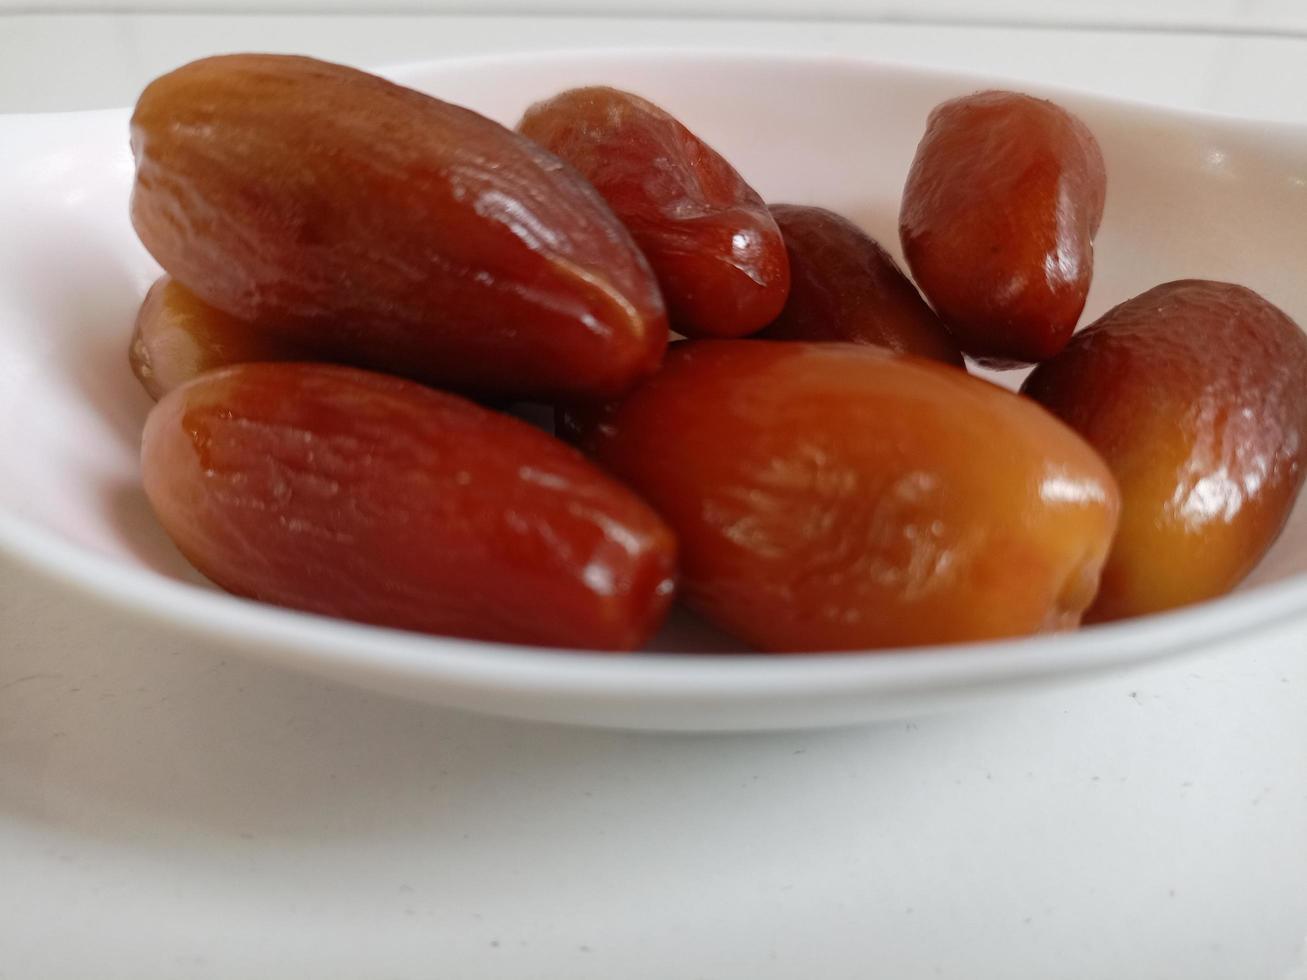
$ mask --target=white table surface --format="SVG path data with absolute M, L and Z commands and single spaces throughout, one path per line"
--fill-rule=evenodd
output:
M 1307 980 L 1307 636 L 1299 634 L 961 714 L 835 733 L 720 737 L 653 736 L 547 728 L 465 716 L 381 698 L 214 654 L 79 603 L 0 560 L 0 978 L 315 978 L 501 978 L 918 980 Z M 876 25 L 415 17 L 13 16 L 0 16 L 0 112 L 124 104 L 153 73 L 200 54 L 229 49 L 297 50 L 367 65 L 456 53 L 618 43 L 735 46 L 850 52 L 1006 74 L 1173 104 L 1307 123 L 1307 43 L 1220 35 Z

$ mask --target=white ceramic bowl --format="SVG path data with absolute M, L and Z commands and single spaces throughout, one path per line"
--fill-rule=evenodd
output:
M 383 630 L 287 611 L 229 597 L 208 585 L 182 561 L 153 520 L 138 485 L 137 441 L 149 403 L 126 366 L 126 344 L 136 306 L 158 269 L 132 234 L 126 211 L 132 172 L 124 111 L 0 118 L 0 549 L 67 587 L 74 600 L 108 602 L 139 618 L 143 630 L 166 627 L 256 658 L 432 703 L 525 718 L 604 726 L 705 731 L 825 726 L 907 715 L 1215 646 L 1307 616 L 1307 518 L 1302 507 L 1263 566 L 1237 594 L 1189 610 L 1058 636 L 905 652 L 773 657 L 733 653 L 729 641 L 686 617 L 676 618 L 644 655 L 619 656 L 508 647 Z M 724 153 L 769 200 L 821 204 L 852 217 L 895 252 L 898 202 L 904 176 L 930 107 L 944 99 L 996 84 L 990 80 L 842 59 L 762 55 L 628 51 L 568 53 L 446 61 L 395 69 L 390 77 L 513 124 L 527 103 L 572 85 L 603 82 L 638 91 L 667 107 Z M 1086 319 L 1158 282 L 1181 277 L 1221 278 L 1247 284 L 1307 323 L 1307 131 L 1173 112 L 1044 89 L 1087 121 L 1098 136 L 1108 164 L 1109 192 Z

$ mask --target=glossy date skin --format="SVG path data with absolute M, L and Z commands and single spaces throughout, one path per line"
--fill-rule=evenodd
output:
M 226 314 L 203 302 L 166 274 L 150 286 L 137 317 L 129 349 L 129 359 L 133 372 L 151 397 L 157 400 L 171 390 L 207 371 L 237 363 L 305 359 L 304 352 L 275 333 L 260 329 Z
M 917 284 L 952 332 L 964 352 L 996 367 L 1045 360 L 1060 351 L 1072 334 L 1085 302 L 1093 271 L 1093 239 L 1101 223 L 1106 191 L 1106 172 L 1099 144 L 1083 122 L 1053 103 L 1012 92 L 989 91 L 945 102 L 932 111 L 905 184 L 900 213 L 900 232 L 905 258 Z
M 540 147 L 482 116 L 353 69 L 297 56 L 234 55 L 196 61 L 150 83 L 137 103 L 130 128 L 137 169 L 131 216 L 141 240 L 164 268 L 206 303 L 339 361 L 404 375 L 444 387 L 515 398 L 600 397 L 618 394 L 657 367 L 667 340 L 666 315 L 653 273 L 621 222 L 579 174 Z
M 1099 450 L 1121 484 L 1123 507 L 1120 530 L 1104 571 L 1102 590 L 1087 619 L 1110 620 L 1166 610 L 1221 595 L 1244 579 L 1280 533 L 1301 488 L 1307 456 L 1307 339 L 1286 315 L 1252 291 L 1234 284 L 1184 279 L 1160 285 L 1114 308 L 1077 335 L 1062 353 L 1033 371 L 1022 391 L 1055 413 Z
M 875 240 L 842 216 L 823 208 L 782 204 L 769 206 L 784 238 L 789 256 L 791 283 L 788 297 L 780 316 L 757 336 L 780 340 L 839 341 L 874 344 L 899 352 L 926 357 L 961 367 L 964 361 L 954 339 L 890 256 Z
M 408 381 L 345 367 L 268 363 L 240 365 L 209 373 L 165 395 L 148 416 L 142 447 L 143 486 L 159 521 L 188 560 L 214 582 L 233 593 L 283 606 L 390 627 L 491 641 L 611 650 L 637 649 L 658 626 L 672 597 L 675 556 L 674 536 L 649 507 L 575 451 L 525 423 Z
M 519 124 L 519 131 L 572 164 L 595 186 L 631 232 L 657 274 L 674 328 L 687 336 L 738 337 L 760 330 L 779 313 L 789 288 L 788 260 L 781 234 L 760 196 L 726 160 L 663 109 L 633 94 L 606 87 L 572 89 L 530 107 Z
M 706 618 L 762 650 L 780 652 L 871 649 L 1007 637 L 1074 626 L 1092 598 L 1117 520 L 1117 490 L 1103 462 L 1072 430 L 1018 396 L 947 366 L 865 345 L 750 340 L 689 342 L 673 346 L 661 371 L 588 427 L 582 440 L 595 457 L 650 502 L 675 530 L 680 543 L 682 596 Z

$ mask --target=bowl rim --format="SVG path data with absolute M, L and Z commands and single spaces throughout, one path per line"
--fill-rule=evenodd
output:
M 514 67 L 533 62 L 568 67 L 583 61 L 625 66 L 637 61 L 656 60 L 673 64 L 769 62 L 800 69 L 835 70 L 860 74 L 879 72 L 914 77 L 921 81 L 955 80 L 970 93 L 993 87 L 1037 93 L 1042 97 L 1058 98 L 1123 114 L 1218 124 L 1225 128 L 1241 129 L 1249 134 L 1264 134 L 1269 125 L 1279 134 L 1307 137 L 1307 123 L 1251 117 L 1218 110 L 1168 106 L 1143 99 L 1097 93 L 1068 85 L 1016 78 L 988 72 L 959 71 L 907 61 L 845 53 L 821 53 L 769 47 L 689 46 L 665 45 L 623 45 L 601 47 L 562 47 L 536 51 L 499 52 L 402 61 L 360 69 L 403 84 L 413 85 L 415 76 L 434 70 L 484 69 L 499 66 Z
M 1248 639 L 1270 632 L 1307 612 L 1307 574 L 1181 609 L 1122 622 L 1088 626 L 1073 632 L 970 643 L 878 650 L 794 654 L 611 652 L 534 647 L 437 636 L 362 624 L 265 604 L 123 564 L 12 515 L 0 512 L 0 549 L 11 558 L 98 603 L 220 642 L 231 649 L 267 648 L 285 665 L 358 667 L 416 681 L 444 680 L 493 689 L 512 687 L 542 694 L 671 698 L 751 699 L 767 695 L 855 689 L 886 691 L 1002 685 L 1005 681 L 1087 673 L 1213 647 L 1233 638 Z

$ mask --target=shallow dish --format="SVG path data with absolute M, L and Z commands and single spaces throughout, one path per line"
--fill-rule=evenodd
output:
M 262 660 L 436 704 L 531 719 L 613 727 L 710 731 L 828 726 L 910 715 L 1232 642 L 1307 617 L 1307 518 L 1301 505 L 1270 556 L 1238 594 L 1180 612 L 1058 636 L 905 652 L 769 657 L 735 652 L 732 642 L 686 616 L 676 617 L 644 654 L 619 656 L 507 647 L 372 628 L 268 607 L 219 593 L 186 565 L 153 521 L 138 485 L 138 435 L 150 403 L 127 368 L 126 344 L 136 306 L 158 269 L 132 234 L 126 211 L 132 172 L 124 110 L 0 118 L 0 445 L 0 549 L 86 598 L 113 604 L 142 622 Z M 665 105 L 722 151 L 769 200 L 827 205 L 857 221 L 897 254 L 896 218 L 902 181 L 929 109 L 943 99 L 997 84 L 992 80 L 861 61 L 777 55 L 623 51 L 480 58 L 406 66 L 388 76 L 512 124 L 529 102 L 576 84 L 607 83 L 635 90 Z M 1053 97 L 1083 117 L 1099 137 L 1109 169 L 1109 192 L 1086 319 L 1160 281 L 1184 277 L 1225 278 L 1257 289 L 1300 321 L 1307 321 L 1307 236 L 1307 130 L 1175 112 L 1024 85 L 1007 85 Z

